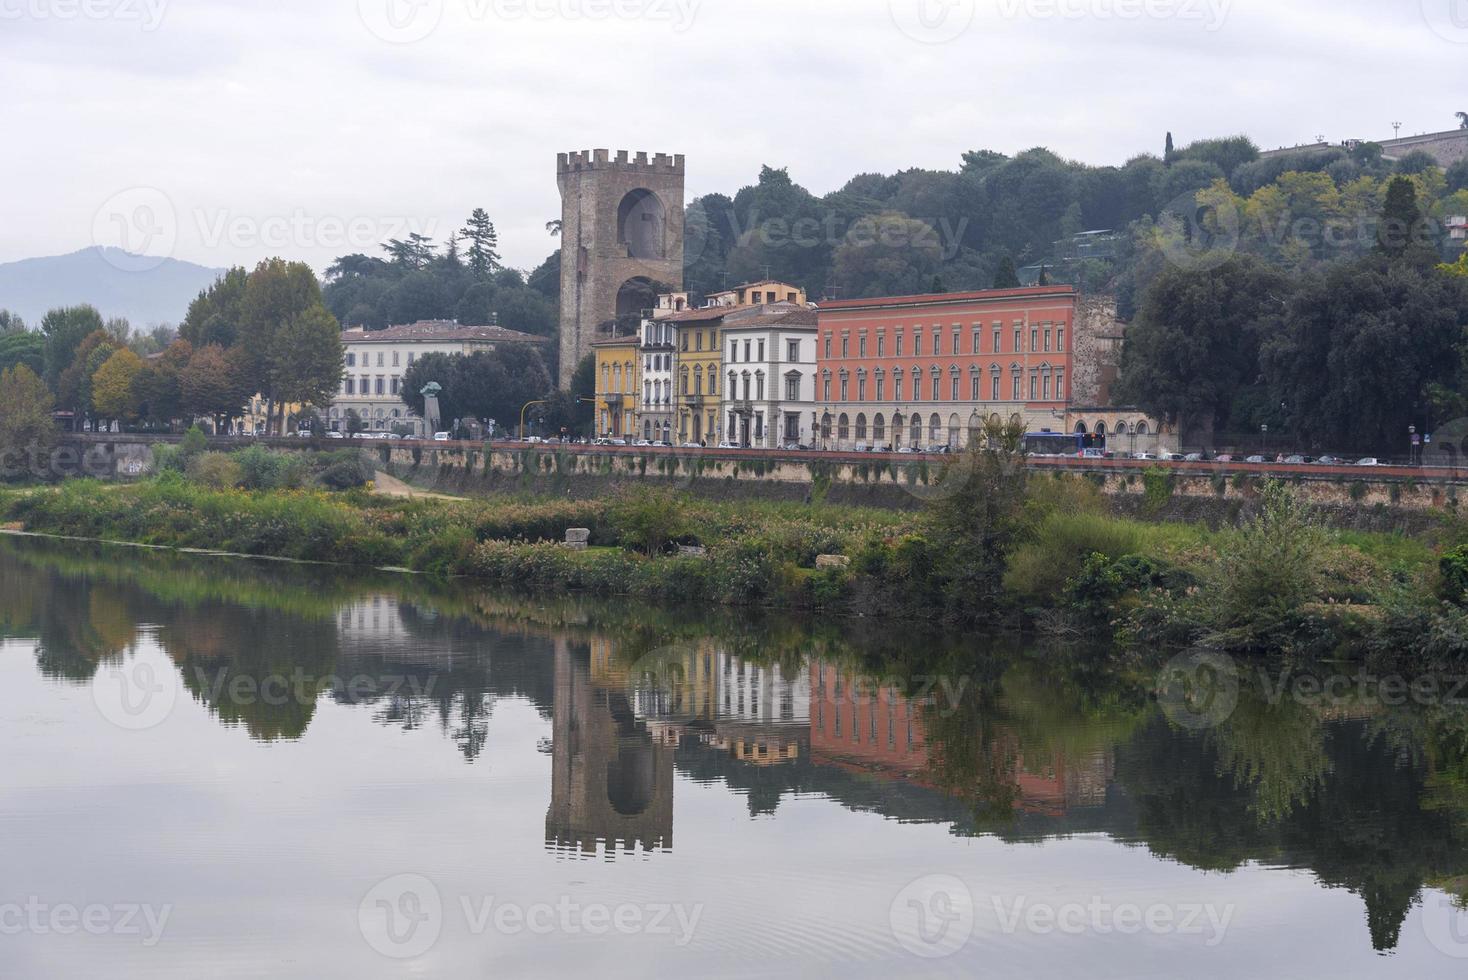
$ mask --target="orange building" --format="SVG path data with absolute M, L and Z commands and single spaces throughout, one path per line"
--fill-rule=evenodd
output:
M 962 447 L 978 437 L 986 422 L 1023 421 L 1027 431 L 1065 431 L 1078 296 L 1074 286 L 1060 286 L 834 301 L 820 303 L 818 316 L 816 412 L 820 445 L 831 448 Z

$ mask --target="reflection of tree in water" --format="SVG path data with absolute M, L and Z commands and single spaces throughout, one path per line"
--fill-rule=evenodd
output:
M 1232 775 L 1237 785 L 1252 792 L 1250 809 L 1262 824 L 1282 819 L 1314 796 L 1326 782 L 1330 764 L 1324 747 L 1325 733 L 1317 717 L 1303 704 L 1287 697 L 1274 706 L 1247 689 L 1227 722 L 1210 732 L 1218 753 L 1220 768 Z

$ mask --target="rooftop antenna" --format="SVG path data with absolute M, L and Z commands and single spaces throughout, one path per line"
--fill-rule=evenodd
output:
M 1404 124 L 1399 121 L 1391 123 L 1394 130 L 1394 138 L 1400 138 L 1400 129 Z
M 1325 143 L 1325 134 L 1317 134 L 1315 138 L 1317 143 Z
M 769 281 L 771 277 L 770 267 L 767 263 L 764 267 L 764 280 Z

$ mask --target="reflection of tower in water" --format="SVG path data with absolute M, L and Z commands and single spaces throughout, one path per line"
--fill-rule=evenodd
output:
M 624 686 L 593 677 L 588 650 L 558 638 L 554 653 L 553 762 L 551 803 L 546 818 L 546 840 L 549 847 L 586 856 L 602 853 L 611 858 L 617 851 L 667 850 L 672 842 L 674 746 L 652 736 L 636 716 Z

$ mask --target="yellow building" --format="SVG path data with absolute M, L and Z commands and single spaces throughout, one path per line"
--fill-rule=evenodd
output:
M 243 431 L 247 434 L 256 435 L 266 435 L 270 421 L 266 414 L 270 404 L 263 394 L 256 394 L 246 405 L 242 420 Z M 304 406 L 298 403 L 290 403 L 285 406 L 284 416 L 286 427 L 286 435 L 295 432 L 295 421 L 302 414 Z
M 675 394 L 677 410 L 675 425 L 678 442 L 717 445 L 722 439 L 720 428 L 721 408 L 719 380 L 722 361 L 721 321 L 732 307 L 702 309 L 665 318 L 675 329 Z
M 638 353 L 639 337 L 633 336 L 593 343 L 596 376 L 594 430 L 598 438 L 631 438 L 636 432 L 634 416 L 638 409 L 639 374 L 638 369 Z
M 792 284 L 771 280 L 766 280 L 758 282 L 743 284 L 707 296 L 707 304 L 717 306 L 737 306 L 788 303 L 805 306 L 808 299 L 804 290 Z

